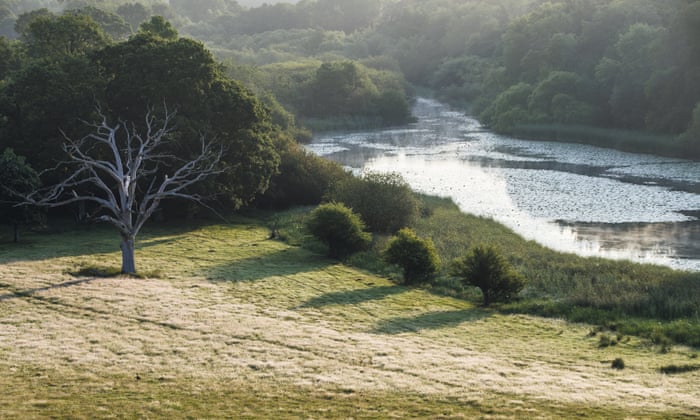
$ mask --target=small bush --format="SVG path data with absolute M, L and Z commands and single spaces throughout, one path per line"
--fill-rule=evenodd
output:
M 495 301 L 507 302 L 513 300 L 518 293 L 522 290 L 525 284 L 524 278 L 513 270 L 509 264 L 496 248 L 488 246 L 477 246 L 466 256 L 453 262 L 451 274 L 461 279 L 464 285 L 479 287 L 483 294 L 484 307 Z
M 415 284 L 429 280 L 439 268 L 439 258 L 431 239 L 421 239 L 410 229 L 404 228 L 399 231 L 396 236 L 392 238 L 384 252 L 384 259 L 391 264 L 395 264 L 399 266 L 403 269 L 404 284 Z
M 353 253 L 367 248 L 371 242 L 371 235 L 364 231 L 364 224 L 358 215 L 354 213 L 347 207 L 341 203 L 329 203 L 317 207 L 310 215 L 306 223 L 306 227 L 312 235 L 328 246 L 330 256 L 334 258 L 341 258 L 349 255 Z
M 625 368 L 625 363 L 623 359 L 621 358 L 617 358 L 612 361 L 611 366 L 613 369 L 622 370 Z
M 403 228 L 411 226 L 417 219 L 420 213 L 420 201 L 401 176 L 395 173 L 384 174 L 378 173 L 369 173 L 360 178 L 349 178 L 343 179 L 332 187 L 328 195 L 329 200 L 344 203 L 354 211 L 359 213 L 371 231 L 385 233 L 394 233 Z
M 599 338 L 599 342 L 598 347 L 600 348 L 604 348 L 617 345 L 618 341 L 612 338 L 608 335 L 606 334 L 602 334 Z

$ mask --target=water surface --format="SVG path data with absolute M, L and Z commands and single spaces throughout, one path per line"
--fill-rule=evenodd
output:
M 317 154 L 336 161 L 358 173 L 368 171 L 399 172 L 416 191 L 453 198 L 462 211 L 491 218 L 508 226 L 521 235 L 554 249 L 586 256 L 598 256 L 661 264 L 683 269 L 700 270 L 700 193 L 700 163 L 679 159 L 629 153 L 580 144 L 520 140 L 488 132 L 476 120 L 433 100 L 419 99 L 413 109 L 418 122 L 405 127 L 382 130 L 317 135 L 308 147 Z

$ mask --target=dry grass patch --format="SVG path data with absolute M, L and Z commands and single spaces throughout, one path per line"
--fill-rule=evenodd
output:
M 600 350 L 597 338 L 589 336 L 590 327 L 521 315 L 509 316 L 474 307 L 470 303 L 392 284 L 388 281 L 269 239 L 267 229 L 252 225 L 198 227 L 187 234 L 162 228 L 147 232 L 137 251 L 137 266 L 161 271 L 162 277 L 153 279 L 75 277 L 67 273 L 82 265 L 118 265 L 117 241 L 109 229 L 71 233 L 72 247 L 63 244 L 66 234 L 30 237 L 31 245 L 0 247 L 0 368 L 5 374 L 0 381 L 0 418 L 49 417 L 76 418 L 107 417 L 357 417 L 571 417 L 692 417 L 700 411 L 699 371 L 670 376 L 658 373 L 663 366 L 689 364 L 689 349 L 678 347 L 663 355 L 636 338 Z M 622 357 L 627 367 L 622 371 L 610 369 L 612 359 Z

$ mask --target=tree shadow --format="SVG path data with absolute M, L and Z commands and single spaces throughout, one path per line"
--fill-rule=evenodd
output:
M 107 226 L 92 226 L 84 228 L 78 228 L 70 230 L 50 232 L 34 232 L 25 234 L 22 240 L 17 243 L 6 241 L 0 241 L 0 263 L 5 263 L 23 261 L 39 261 L 54 258 L 85 256 L 120 252 L 120 240 L 117 230 Z M 142 249 L 174 242 L 180 239 L 187 234 L 187 230 L 175 227 L 167 233 L 169 237 L 165 238 L 158 237 L 163 234 L 162 230 L 145 232 L 137 237 L 136 250 L 137 254 Z
M 472 308 L 463 310 L 432 312 L 410 317 L 401 317 L 380 321 L 371 332 L 381 334 L 398 334 L 408 332 L 417 332 L 423 330 L 430 330 L 456 326 L 465 322 L 472 322 L 492 316 L 491 312 L 478 308 Z
M 99 277 L 90 277 L 66 282 L 38 288 L 22 290 L 23 291 L 11 291 L 6 294 L 0 295 L 0 301 L 21 298 L 32 297 L 34 294 L 55 289 L 66 288 L 83 284 L 87 284 L 99 279 Z
M 257 254 L 248 258 L 238 259 L 227 263 L 201 269 L 199 274 L 203 275 L 212 282 L 247 282 L 260 280 L 271 277 L 289 276 L 301 273 L 317 271 L 337 263 L 337 262 L 310 252 L 301 248 L 286 248 L 263 254 Z
M 354 305 L 373 300 L 380 300 L 386 297 L 402 293 L 408 290 L 404 287 L 400 286 L 383 286 L 371 288 L 350 290 L 330 293 L 315 297 L 302 304 L 300 308 L 316 308 L 324 306 L 336 304 L 347 305 Z

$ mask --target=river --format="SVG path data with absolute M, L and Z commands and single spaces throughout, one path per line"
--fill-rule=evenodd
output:
M 319 155 L 338 162 L 356 173 L 368 171 L 397 172 L 417 191 L 452 198 L 462 211 L 491 218 L 509 227 L 522 236 L 556 250 L 578 254 L 666 265 L 679 269 L 700 271 L 700 162 L 649 155 L 628 153 L 581 144 L 521 140 L 492 133 L 482 127 L 478 121 L 434 100 L 419 98 L 412 110 L 418 122 L 407 126 L 372 131 L 317 134 L 307 148 Z

